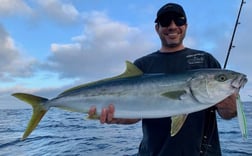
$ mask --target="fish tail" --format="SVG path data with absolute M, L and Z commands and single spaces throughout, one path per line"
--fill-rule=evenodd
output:
M 21 139 L 21 140 L 25 140 L 36 127 L 49 108 L 45 108 L 42 104 L 49 100 L 48 99 L 41 97 L 29 94 L 23 93 L 15 93 L 11 95 L 19 99 L 28 103 L 32 106 L 33 110 L 33 112 L 32 116 L 24 133 Z

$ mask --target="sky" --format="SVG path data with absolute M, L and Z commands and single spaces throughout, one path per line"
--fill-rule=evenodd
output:
M 0 0 L 0 109 L 11 108 L 30 108 L 30 106 L 12 97 L 11 94 L 17 92 L 25 92 L 49 98 L 52 98 L 68 88 L 88 82 L 117 75 L 121 73 L 125 70 L 125 60 L 133 61 L 142 56 L 154 52 L 160 48 L 160 40 L 154 29 L 154 20 L 158 9 L 165 4 L 169 2 L 173 2 L 181 4 L 184 8 L 187 15 L 188 23 L 188 27 L 186 37 L 184 41 L 184 46 L 206 51 L 212 54 L 223 66 L 227 53 L 234 27 L 241 1 L 242 0 L 195 0 L 191 1 L 179 0 L 168 1 L 166 0 Z M 252 53 L 251 47 L 252 35 L 249 33 L 252 32 L 252 2 L 249 0 L 244 5 L 240 16 L 240 20 L 233 43 L 235 47 L 231 51 L 227 67 L 229 69 L 244 73 L 248 76 L 249 81 L 240 93 L 243 101 L 252 101 L 252 84 L 250 80 L 252 77 Z

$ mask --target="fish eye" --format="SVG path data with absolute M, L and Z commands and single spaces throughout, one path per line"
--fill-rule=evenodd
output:
M 217 76 L 217 81 L 222 82 L 226 81 L 227 80 L 227 76 L 223 74 L 221 74 Z

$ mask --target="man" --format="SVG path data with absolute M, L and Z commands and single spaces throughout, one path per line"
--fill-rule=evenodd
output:
M 218 132 L 216 121 L 216 109 L 223 119 L 230 119 L 236 116 L 236 107 L 235 103 L 236 95 L 232 95 L 215 106 L 209 109 L 189 114 L 184 124 L 179 133 L 172 137 L 170 136 L 171 118 L 149 119 L 142 119 L 143 138 L 139 148 L 138 155 L 143 156 L 213 156 L 220 156 L 221 154 Z M 160 50 L 136 60 L 134 64 L 145 73 L 174 73 L 183 72 L 187 70 L 203 68 L 220 68 L 220 64 L 218 62 L 213 56 L 206 52 L 187 48 L 183 44 L 183 40 L 185 36 L 187 28 L 187 20 L 186 15 L 183 9 L 180 5 L 173 3 L 168 3 L 159 9 L 155 22 L 155 29 L 161 40 L 161 46 Z M 141 119 L 117 119 L 113 118 L 113 114 L 116 109 L 112 104 L 107 108 L 103 108 L 100 120 L 101 123 L 105 123 L 130 124 L 138 122 Z M 96 110 L 95 107 L 91 107 L 89 113 L 90 116 L 94 115 Z

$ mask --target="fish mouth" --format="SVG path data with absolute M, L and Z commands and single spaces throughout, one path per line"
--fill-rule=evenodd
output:
M 240 88 L 243 88 L 247 82 L 248 80 L 246 76 L 247 75 L 240 75 L 238 76 L 232 81 L 231 86 L 235 89 L 240 90 Z

